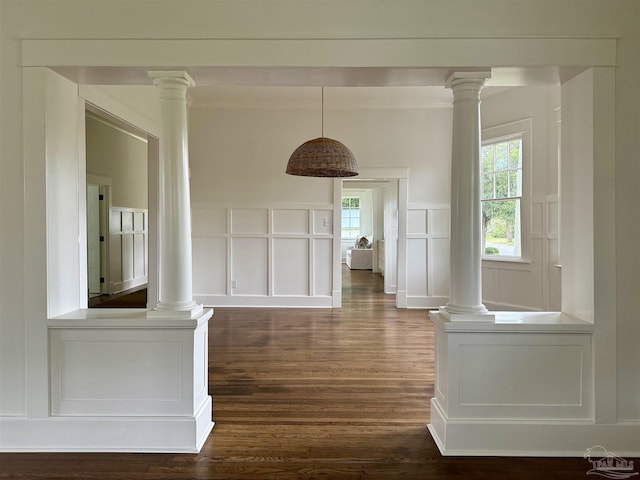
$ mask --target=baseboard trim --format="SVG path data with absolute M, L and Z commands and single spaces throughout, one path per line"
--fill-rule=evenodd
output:
M 441 306 L 445 305 L 449 299 L 448 297 L 440 296 L 407 296 L 406 298 L 407 308 L 412 309 L 437 309 Z
M 242 295 L 216 295 L 196 294 L 193 299 L 198 303 L 202 304 L 206 307 L 262 307 L 285 308 L 332 308 L 335 300 L 332 296 L 264 296 Z
M 640 457 L 640 425 L 636 422 L 600 425 L 587 420 L 581 421 L 506 419 L 497 420 L 489 419 L 447 419 L 436 398 L 431 400 L 431 421 L 428 428 L 442 456 L 517 456 L 548 457 L 582 457 L 587 453 L 587 449 L 599 445 L 621 457 Z
M 199 453 L 214 426 L 211 416 L 212 399 L 209 395 L 195 416 L 143 417 L 52 417 L 45 418 L 0 417 L 0 452 L 117 452 L 140 453 Z

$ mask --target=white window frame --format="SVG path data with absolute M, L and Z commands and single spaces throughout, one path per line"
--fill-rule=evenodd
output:
M 520 217 L 521 251 L 520 256 L 486 255 L 482 252 L 483 263 L 494 261 L 499 262 L 530 263 L 531 255 L 531 188 L 532 142 L 532 118 L 526 118 L 521 120 L 482 129 L 482 146 L 490 144 L 500 143 L 518 138 L 522 140 L 522 195 L 520 199 Z M 481 169 L 480 162 L 477 168 Z

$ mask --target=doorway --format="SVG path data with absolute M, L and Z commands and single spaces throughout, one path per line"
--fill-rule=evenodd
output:
M 382 276 L 381 284 L 385 294 L 395 295 L 395 305 L 399 308 L 406 308 L 406 227 L 408 170 L 403 168 L 383 168 L 361 170 L 359 179 L 336 179 L 334 186 L 334 216 L 336 223 L 335 236 L 336 254 L 334 258 L 334 269 L 339 272 L 340 290 L 341 295 L 339 306 L 334 300 L 334 307 L 342 306 L 342 276 L 349 273 L 345 264 L 347 249 L 355 246 L 353 235 L 346 235 L 343 239 L 342 202 L 343 198 L 361 198 L 363 208 L 359 236 L 367 236 L 371 243 L 371 267 L 370 274 Z
M 150 152 L 148 134 L 96 107 L 87 104 L 85 119 L 86 141 L 86 174 L 87 276 L 88 304 L 89 308 L 101 306 L 117 297 L 121 297 L 144 289 L 145 297 L 149 276 L 149 175 L 148 171 Z M 144 308 L 148 302 L 135 300 L 140 303 L 132 306 Z
M 109 294 L 108 243 L 109 239 L 108 230 L 109 180 L 101 178 L 95 175 L 89 175 L 87 181 L 87 268 L 88 296 L 89 300 L 102 295 Z

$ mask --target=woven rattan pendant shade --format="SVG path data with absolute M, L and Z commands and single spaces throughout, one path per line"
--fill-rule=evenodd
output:
M 349 177 L 358 175 L 358 167 L 355 157 L 349 148 L 339 141 L 327 137 L 323 136 L 306 142 L 299 146 L 292 154 L 288 162 L 286 173 L 292 175 L 315 177 Z M 324 135 L 324 88 L 322 94 L 322 129 Z
M 290 158 L 287 166 L 286 173 L 292 175 L 319 177 L 349 177 L 358 175 L 358 168 L 356 160 L 352 152 L 345 145 L 338 141 L 325 137 L 321 137 L 306 142 L 299 146 L 293 153 Z

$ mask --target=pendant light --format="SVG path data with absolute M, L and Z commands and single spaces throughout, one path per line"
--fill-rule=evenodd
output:
M 358 175 L 358 167 L 355 157 L 348 147 L 336 140 L 324 137 L 324 87 L 322 87 L 322 136 L 304 143 L 293 152 L 288 162 L 286 173 L 292 175 L 315 177 L 349 177 Z

